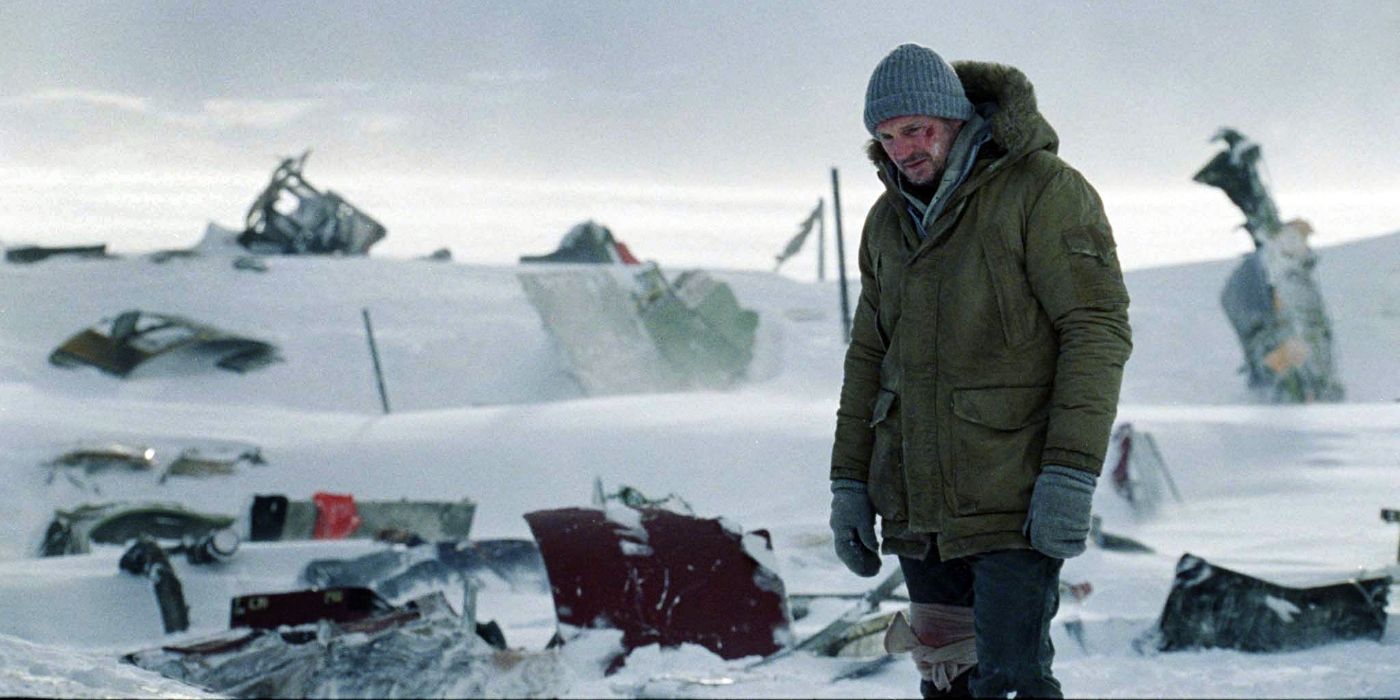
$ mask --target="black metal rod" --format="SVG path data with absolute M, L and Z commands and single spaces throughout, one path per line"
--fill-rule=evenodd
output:
M 1154 438 L 1150 434 L 1146 434 L 1148 444 L 1162 470 L 1162 473 L 1169 488 L 1175 500 L 1179 503 L 1184 502 L 1180 492 L 1177 487 L 1170 473 L 1165 460 Z
M 838 171 L 834 166 L 831 170 L 833 193 L 833 213 L 835 224 L 837 262 L 840 284 L 841 315 L 845 341 L 849 343 L 851 338 L 851 323 L 847 287 L 847 280 L 844 251 L 843 228 L 842 226 Z
M 817 249 L 817 277 L 818 281 L 825 281 L 825 246 L 826 218 L 824 209 L 819 199 L 819 208 L 822 212 L 819 222 Z
M 1382 508 L 1380 512 L 1381 518 L 1384 522 L 1393 523 L 1400 523 L 1400 510 L 1384 508 Z M 1400 563 L 1400 547 L 1397 550 L 1397 563 Z
M 381 401 L 383 413 L 387 415 L 391 412 L 381 368 L 380 361 L 373 333 L 369 312 L 367 308 L 363 308 L 362 313 L 370 351 L 379 394 Z
M 182 586 L 165 552 L 151 535 L 142 535 L 122 556 L 119 562 L 119 568 L 130 573 L 148 577 L 152 582 L 166 635 L 189 629 L 189 608 L 184 596 Z

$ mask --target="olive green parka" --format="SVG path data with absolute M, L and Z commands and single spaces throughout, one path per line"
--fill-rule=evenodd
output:
M 867 149 L 888 189 L 867 214 L 860 247 L 861 290 L 846 357 L 830 476 L 864 481 L 881 519 L 885 553 L 922 557 L 935 537 L 943 560 L 994 550 L 1030 547 L 1022 532 L 1034 484 L 1043 465 L 1055 464 L 1099 474 L 1116 410 L 1123 368 L 1131 349 L 1127 296 L 1109 224 L 1099 197 L 1083 176 L 1057 157 L 1058 137 L 1037 109 L 1032 85 L 1018 69 L 996 64 L 959 61 L 953 64 L 973 104 L 995 103 L 990 140 L 982 146 L 970 170 L 921 241 L 899 188 L 897 170 L 876 141 Z

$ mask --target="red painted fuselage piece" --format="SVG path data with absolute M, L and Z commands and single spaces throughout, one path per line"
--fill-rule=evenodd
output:
M 538 543 L 548 573 L 559 622 L 578 627 L 620 629 L 626 651 L 651 644 L 673 646 L 688 642 L 701 645 L 725 659 L 771 655 L 791 639 L 785 591 L 778 575 L 746 553 L 742 535 L 723 526 L 719 520 L 697 518 L 662 509 L 615 507 L 624 517 L 610 520 L 607 510 L 572 508 L 532 512 L 524 515 Z M 764 531 L 750 534 L 751 545 L 772 548 Z

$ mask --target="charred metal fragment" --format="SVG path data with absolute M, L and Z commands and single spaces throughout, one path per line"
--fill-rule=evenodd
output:
M 1192 177 L 1194 181 L 1221 189 L 1246 216 L 1245 227 L 1251 235 L 1257 248 L 1262 247 L 1268 236 L 1281 225 L 1278 209 L 1260 175 L 1258 168 L 1262 158 L 1261 147 L 1232 128 L 1223 127 L 1213 136 L 1212 141 L 1224 141 L 1226 149 L 1216 155 Z
M 1153 553 L 1155 550 L 1139 541 L 1128 537 L 1106 532 L 1102 528 L 1102 516 L 1092 515 L 1089 538 L 1097 547 L 1104 550 L 1131 553 Z
M 321 192 L 303 177 L 304 165 L 310 153 L 307 149 L 298 158 L 285 158 L 273 172 L 270 182 L 250 207 L 245 219 L 245 229 L 237 242 L 252 252 L 266 254 L 328 254 L 365 255 L 371 246 L 386 236 L 385 227 L 332 191 Z
M 216 367 L 241 373 L 279 361 L 275 346 L 267 342 L 233 334 L 180 316 L 128 310 L 72 336 L 50 354 L 49 363 L 63 367 L 89 365 L 116 376 L 125 377 L 142 364 L 157 356 L 179 353 L 199 358 L 210 357 Z
M 91 259 L 106 259 L 116 257 L 108 254 L 105 243 L 96 245 L 78 246 L 59 246 L 55 247 L 41 246 L 22 246 L 5 249 L 5 257 L 8 262 L 23 264 L 38 262 L 49 258 L 58 256 Z
M 1174 581 L 1155 632 L 1155 646 L 1160 652 L 1209 648 L 1229 648 L 1252 652 L 1270 652 L 1303 649 L 1330 642 L 1355 639 L 1381 639 L 1385 634 L 1390 577 L 1352 579 L 1327 585 L 1302 588 L 1284 586 L 1208 563 L 1203 559 L 1186 553 L 1178 562 Z
M 165 632 L 169 634 L 186 630 L 189 626 L 189 609 L 184 597 L 182 586 L 164 550 L 151 537 L 141 536 L 123 555 L 119 562 L 120 569 L 136 575 L 146 576 L 152 581 Z
M 190 476 L 199 477 L 215 475 L 229 475 L 234 473 L 238 464 L 245 462 L 257 465 L 266 463 L 258 447 L 220 452 L 212 452 L 190 447 L 182 451 L 165 469 L 160 478 L 162 484 L 169 476 Z
M 638 264 L 638 260 L 634 257 L 626 245 L 616 239 L 609 228 L 594 221 L 590 220 L 576 225 L 569 230 L 561 240 L 556 250 L 546 254 L 520 256 L 520 263 L 593 263 Z
M 190 249 L 168 249 L 154 252 L 149 255 L 148 259 L 153 262 L 159 264 L 163 264 L 172 260 L 182 260 L 198 258 L 201 254 L 200 250 Z
M 369 615 L 342 622 L 323 618 L 292 627 L 226 630 L 204 638 L 138 651 L 122 657 L 122 661 L 231 697 L 489 697 L 520 694 L 520 688 L 531 688 L 530 696 L 559 697 L 568 689 L 550 680 L 565 677 L 558 653 L 550 651 L 532 653 L 498 648 L 489 625 L 474 624 L 474 606 L 458 614 L 441 593 L 420 597 L 402 606 L 371 611 Z
M 155 449 L 146 446 L 113 442 L 112 443 L 84 445 L 65 452 L 47 464 L 52 467 L 68 467 L 81 468 L 88 474 L 107 469 L 121 467 L 136 471 L 150 470 L 155 462 Z
M 178 504 L 139 502 L 86 505 L 70 510 L 58 510 L 47 529 L 40 551 L 40 556 L 54 556 L 87 553 L 93 544 L 123 545 L 144 535 L 159 541 L 183 542 L 188 539 L 198 539 L 213 532 L 229 528 L 236 521 L 232 517 L 189 510 Z
M 267 272 L 269 268 L 265 262 L 260 258 L 255 256 L 238 256 L 233 262 L 232 267 L 237 270 L 253 271 L 258 272 Z

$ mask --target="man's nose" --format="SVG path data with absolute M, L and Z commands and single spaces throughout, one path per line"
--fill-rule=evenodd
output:
M 901 162 L 910 153 L 910 144 L 907 139 L 899 138 L 891 139 L 888 145 L 888 153 L 895 162 Z

